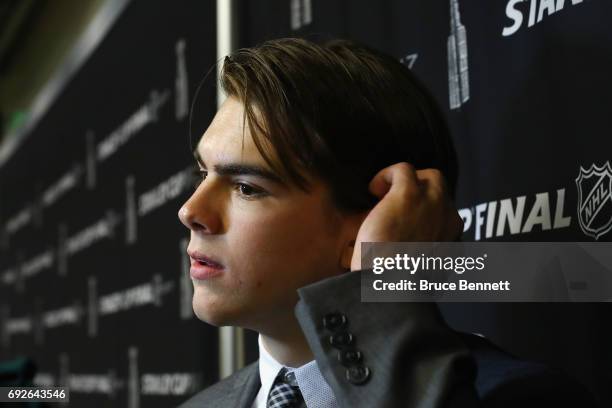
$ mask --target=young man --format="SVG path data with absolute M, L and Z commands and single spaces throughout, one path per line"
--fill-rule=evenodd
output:
M 451 201 L 456 179 L 456 158 L 443 117 L 433 100 L 408 69 L 391 57 L 342 40 L 319 45 L 300 39 L 282 39 L 238 51 L 225 60 L 220 80 L 228 96 L 194 151 L 203 177 L 195 192 L 179 211 L 180 220 L 192 231 L 188 251 L 192 261 L 191 275 L 194 287 L 193 308 L 199 319 L 216 326 L 235 325 L 259 332 L 260 360 L 192 398 L 180 407 L 470 407 L 525 403 L 516 390 L 539 399 L 539 405 L 553 401 L 548 389 L 512 385 L 550 376 L 539 366 L 522 365 L 520 376 L 513 371 L 515 361 L 490 347 L 481 354 L 481 344 L 471 336 L 462 336 L 446 326 L 433 303 L 360 303 L 360 243 L 365 242 L 454 240 L 460 235 L 462 223 Z

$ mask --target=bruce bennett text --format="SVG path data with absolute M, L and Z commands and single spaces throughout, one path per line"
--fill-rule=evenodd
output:
M 393 282 L 387 282 L 380 280 L 373 280 L 373 289 L 377 291 L 419 291 L 423 292 L 442 291 L 510 291 L 511 284 L 508 280 L 495 282 L 471 282 L 467 280 L 460 280 L 457 282 L 431 282 L 425 279 L 421 279 L 416 281 L 405 279 Z

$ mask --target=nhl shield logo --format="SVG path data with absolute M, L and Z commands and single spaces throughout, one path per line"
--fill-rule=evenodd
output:
M 581 165 L 579 175 L 575 180 L 578 192 L 578 207 L 577 211 L 580 226 L 584 233 L 597 239 L 608 232 L 612 229 L 612 167 L 609 161 L 599 168 L 593 164 L 586 171 Z

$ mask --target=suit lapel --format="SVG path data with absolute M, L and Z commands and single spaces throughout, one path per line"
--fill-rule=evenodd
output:
M 245 375 L 243 380 L 236 383 L 234 390 L 234 395 L 238 396 L 236 407 L 239 408 L 251 408 L 254 401 L 261 386 L 259 374 L 259 363 L 251 365 L 252 369 L 249 370 L 248 375 Z

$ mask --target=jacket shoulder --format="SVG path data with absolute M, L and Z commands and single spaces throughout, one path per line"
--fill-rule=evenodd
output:
M 243 398 L 248 397 L 253 393 L 253 397 L 259 388 L 258 361 L 239 370 L 228 377 L 220 381 L 197 393 L 188 400 L 180 405 L 178 408 L 195 408 L 208 407 L 215 408 L 239 406 L 239 401 Z

